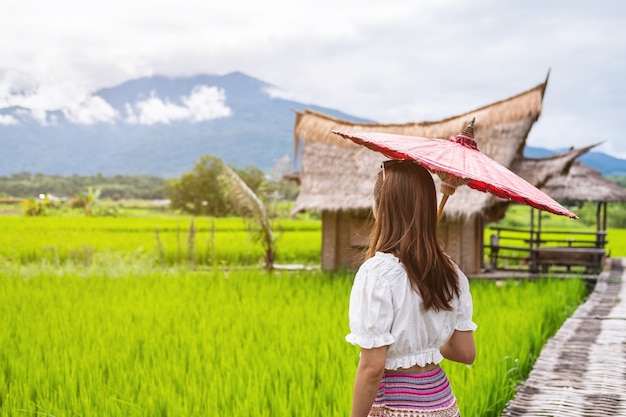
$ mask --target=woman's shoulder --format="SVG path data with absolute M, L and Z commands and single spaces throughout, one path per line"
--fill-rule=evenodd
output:
M 452 261 L 453 264 L 459 280 L 459 282 L 468 282 L 468 278 L 464 272 L 461 269 L 456 262 Z
M 374 273 L 382 278 L 391 279 L 395 277 L 400 276 L 405 273 L 404 267 L 396 256 L 390 253 L 380 252 L 376 252 L 373 256 L 369 258 L 363 263 L 359 269 L 360 272 L 364 273 Z
M 363 266 L 368 267 L 372 267 L 387 266 L 394 267 L 396 266 L 401 267 L 401 263 L 398 257 L 390 253 L 376 251 L 374 255 L 366 260 L 363 264 Z

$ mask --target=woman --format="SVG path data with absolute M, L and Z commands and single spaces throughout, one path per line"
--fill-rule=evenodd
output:
M 355 379 L 351 417 L 380 416 L 424 416 L 450 417 L 459 416 L 458 407 L 447 377 L 438 364 L 443 358 L 471 365 L 476 357 L 473 333 L 477 326 L 472 322 L 472 302 L 467 278 L 445 253 L 437 239 L 437 203 L 434 182 L 428 171 L 412 161 L 385 161 L 374 188 L 374 225 L 370 238 L 368 258 L 357 272 L 351 293 L 349 317 L 351 333 L 345 337 L 347 341 L 362 348 Z

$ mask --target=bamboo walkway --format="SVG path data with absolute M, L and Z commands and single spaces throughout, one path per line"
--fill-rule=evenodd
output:
M 587 299 L 564 324 L 554 337 L 548 341 L 536 362 L 527 380 L 518 390 L 513 400 L 509 402 L 502 415 L 508 417 L 526 416 L 539 417 L 549 416 L 580 417 L 626 416 L 626 285 L 625 258 L 610 259 L 605 270 L 600 275 L 593 291 Z

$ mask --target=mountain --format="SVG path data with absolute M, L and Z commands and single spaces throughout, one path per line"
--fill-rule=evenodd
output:
M 17 107 L 0 109 L 0 177 L 20 172 L 67 175 L 85 175 L 148 174 L 171 178 L 190 170 L 202 154 L 214 155 L 239 168 L 254 165 L 267 172 L 280 158 L 293 153 L 294 110 L 313 109 L 332 116 L 357 122 L 373 122 L 336 110 L 289 100 L 283 97 L 275 86 L 239 72 L 234 72 L 222 76 L 210 75 L 171 78 L 160 76 L 146 77 L 129 81 L 114 87 L 100 90 L 78 105 L 54 111 L 38 111 Z M 590 152 L 580 158 L 582 162 L 606 175 L 626 174 L 626 161 L 597 152 Z M 557 152 L 539 148 L 526 147 L 526 155 L 532 157 L 548 156 Z
M 626 176 L 626 160 L 613 157 L 604 153 L 600 152 L 589 151 L 578 158 L 579 161 L 588 166 L 602 173 L 605 177 L 614 176 Z M 524 152 L 524 156 L 531 158 L 541 158 L 546 157 L 560 153 L 567 152 L 566 148 L 555 150 L 550 150 L 541 148 L 526 146 Z
M 293 154 L 293 128 L 295 117 L 294 110 L 312 109 L 340 118 L 361 122 L 369 121 L 335 110 L 285 99 L 277 95 L 278 88 L 238 71 L 221 76 L 208 75 L 174 78 L 158 76 L 136 79 L 111 88 L 99 90 L 77 107 L 53 111 L 39 112 L 17 107 L 0 109 L 1 176 L 21 172 L 67 175 L 77 174 L 82 175 L 150 174 L 173 178 L 190 170 L 202 154 L 214 155 L 239 168 L 255 165 L 267 172 L 281 157 Z

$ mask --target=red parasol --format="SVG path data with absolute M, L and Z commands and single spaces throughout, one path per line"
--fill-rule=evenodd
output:
M 440 177 L 442 181 L 441 190 L 444 195 L 440 204 L 438 215 L 440 217 L 444 206 L 449 196 L 461 185 L 466 185 L 471 188 L 543 210 L 577 219 L 577 216 L 562 206 L 542 191 L 508 169 L 479 151 L 474 140 L 473 127 L 474 119 L 461 133 L 447 140 L 374 132 L 333 131 L 333 133 L 379 152 L 391 159 L 409 159 L 415 161 Z

